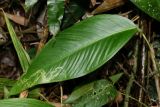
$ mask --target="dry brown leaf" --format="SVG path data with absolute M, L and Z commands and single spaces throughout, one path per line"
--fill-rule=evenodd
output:
M 53 105 L 56 107 L 72 107 L 68 104 L 55 103 L 53 101 Z
M 104 2 L 94 10 L 93 9 L 92 14 L 96 14 L 100 13 L 105 12 L 112 9 L 120 6 L 124 4 L 126 0 L 104 0 Z
M 5 22 L 4 17 L 0 16 L 0 25 L 2 28 L 5 24 Z
M 59 102 L 54 101 L 52 102 L 55 107 L 72 107 L 68 104 L 62 104 Z M 63 98 L 61 99 L 66 100 L 68 97 L 69 96 L 65 95 L 61 97 Z
M 121 103 L 123 100 L 123 94 L 122 96 L 121 92 L 118 91 L 118 93 L 115 99 L 116 104 L 117 103 Z
M 28 91 L 23 91 L 22 93 L 21 91 L 19 98 L 27 98 L 28 96 Z
M 28 25 L 28 19 L 27 19 L 24 17 L 20 16 L 7 13 L 6 12 L 7 17 L 14 22 L 21 25 L 26 26 Z
M 91 5 L 93 8 L 96 4 L 96 0 L 91 0 Z

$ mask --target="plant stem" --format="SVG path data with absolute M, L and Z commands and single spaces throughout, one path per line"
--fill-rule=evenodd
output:
M 150 50 L 150 54 L 153 67 L 153 72 L 158 72 L 157 64 L 156 64 L 154 50 L 153 48 L 143 33 L 142 35 L 148 46 Z M 159 78 L 159 74 L 158 73 L 154 76 L 156 87 L 156 88 L 158 96 L 158 107 L 160 107 L 160 89 Z
M 159 75 L 158 74 L 154 75 L 154 76 L 156 87 L 157 92 L 158 96 L 158 107 L 160 107 L 160 88 L 159 79 Z M 157 65 L 156 66 L 155 56 L 152 56 L 155 54 L 151 54 L 151 58 L 153 65 L 153 71 L 158 72 Z M 153 52 L 151 53 L 154 53 L 153 47 L 151 51 Z
M 134 74 L 132 73 L 130 77 L 129 81 L 127 85 L 125 98 L 124 107 L 129 107 L 129 96 L 133 82 L 134 82 Z
M 137 99 L 133 97 L 128 95 L 128 99 L 129 98 L 137 102 L 145 107 L 149 107 L 147 105 L 143 103 L 138 101 Z M 122 93 L 121 94 L 126 96 L 126 94 Z

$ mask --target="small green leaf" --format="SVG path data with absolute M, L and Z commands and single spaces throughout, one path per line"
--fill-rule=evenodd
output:
M 149 15 L 159 21 L 160 21 L 160 0 L 131 0 L 136 6 Z
M 15 84 L 13 83 L 16 83 L 16 80 L 13 80 L 5 78 L 0 78 L 0 90 L 3 89 L 4 86 L 11 87 Z
M 69 4 L 67 6 L 66 4 L 65 12 L 62 25 L 62 29 L 64 29 L 72 25 L 78 21 L 78 19 L 79 21 L 81 17 L 85 14 L 86 10 L 75 1 L 77 0 L 70 0 Z
M 40 96 L 40 92 L 41 92 L 40 88 L 37 88 L 33 89 L 30 91 L 29 92 L 28 98 L 39 98 Z
M 71 103 L 77 100 L 84 95 L 93 90 L 94 86 L 94 82 L 92 82 L 92 83 L 84 85 L 85 86 L 77 87 L 77 89 L 73 92 L 72 92 L 71 96 L 64 102 L 67 103 Z
M 18 80 L 13 80 L 5 78 L 0 78 L 0 94 L 3 95 L 4 93 L 4 97 L 7 98 L 9 95 L 9 90 L 12 89 L 10 88 L 14 86 L 14 85 L 17 81 Z M 29 90 L 29 94 L 28 97 L 31 98 L 38 98 L 39 97 L 40 89 L 38 88 L 36 88 L 34 89 L 30 91 Z
M 110 79 L 113 83 L 114 84 L 120 79 L 123 74 L 124 73 L 119 73 L 115 75 L 114 75 L 108 78 L 110 78 Z
M 57 82 L 71 79 L 80 77 L 88 74 L 92 72 L 101 66 L 115 55 L 131 38 L 137 31 L 136 25 L 126 18 L 116 15 L 99 15 L 92 17 L 81 22 L 76 24 L 73 26 L 59 33 L 56 38 L 52 38 L 33 61 L 31 65 L 26 74 L 24 74 L 12 89 L 10 94 L 16 94 L 28 88 L 30 88 L 38 84 L 42 84 L 46 83 Z
M 99 80 L 94 82 L 93 82 L 86 85 L 82 86 L 74 91 L 73 92 L 65 102 L 65 103 L 69 103 L 72 104 L 72 107 L 86 107 L 87 104 L 87 107 L 100 107 L 111 101 L 113 101 L 117 94 L 117 92 L 113 85 L 108 81 L 106 80 Z M 87 92 L 84 93 L 84 90 L 85 92 L 87 88 L 88 89 Z
M 25 0 L 25 10 L 27 11 L 33 7 L 34 5 L 35 4 L 39 1 L 37 0 Z
M 7 98 L 9 94 L 8 89 L 10 89 L 16 82 L 17 81 L 5 78 L 0 78 L 0 94 L 5 96 L 3 97 L 6 98 Z
M 48 14 L 48 23 L 50 32 L 54 35 L 56 35 L 60 29 L 61 21 L 63 17 L 64 11 L 64 0 L 47 0 Z
M 46 103 L 39 100 L 32 99 L 26 98 L 12 98 L 14 99 L 10 99 L 0 100 L 0 107 L 53 107 L 55 106 Z
M 9 92 L 8 88 L 4 86 L 4 98 L 2 99 L 8 99 L 9 97 Z
M 28 54 L 24 49 L 20 41 L 16 35 L 15 31 L 14 31 L 13 27 L 10 22 L 5 13 L 4 14 L 5 19 L 7 26 L 8 30 L 11 37 L 13 43 L 18 56 L 21 66 L 23 70 L 23 72 L 26 72 L 27 71 L 29 66 L 30 66 L 30 58 Z

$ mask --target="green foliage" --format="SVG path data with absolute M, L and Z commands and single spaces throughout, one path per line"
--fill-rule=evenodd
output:
M 25 73 L 22 76 L 19 80 L 14 81 L 7 79 L 0 78 L 0 92 L 3 93 L 3 97 L 7 99 L 3 100 L 0 100 L 0 107 L 24 107 L 22 106 L 31 107 L 54 107 L 47 103 L 38 100 L 27 98 L 22 99 L 18 98 L 8 99 L 10 95 L 14 95 L 19 93 L 26 89 L 30 88 L 28 97 L 37 98 L 40 96 L 39 92 L 40 90 L 36 87 L 32 87 L 41 84 L 57 82 L 68 80 L 81 77 L 86 75 L 94 71 L 100 67 L 114 56 L 132 37 L 138 30 L 135 24 L 131 21 L 121 16 L 115 15 L 100 15 L 94 16 L 78 23 L 76 23 L 86 12 L 84 7 L 79 4 L 88 3 L 84 0 L 81 1 L 77 0 L 72 0 L 68 2 L 64 0 L 49 0 L 41 2 L 37 0 L 25 0 L 25 6 L 26 12 L 32 8 L 34 12 L 33 6 L 40 8 L 41 4 L 46 3 L 47 7 L 48 23 L 49 29 L 55 38 L 50 39 L 50 40 L 38 55 L 35 57 L 30 66 L 30 60 L 29 56 L 24 49 L 13 28 L 11 24 L 6 15 L 4 15 L 7 27 L 16 51 L 22 68 Z M 76 88 L 71 94 L 68 99 L 63 102 L 69 104 L 73 107 L 100 107 L 114 100 L 117 95 L 117 91 L 113 85 L 119 80 L 123 73 L 120 73 L 110 77 L 109 78 L 112 82 L 104 79 L 95 81 Z M 155 19 L 159 20 L 158 8 L 156 7 L 152 11 L 150 7 L 160 6 L 157 0 L 157 4 L 151 1 L 147 1 L 147 3 L 141 0 L 130 0 L 137 6 Z M 35 50 L 30 50 L 30 54 L 34 56 Z M 65 14 L 64 16 L 64 8 L 66 5 Z M 60 31 L 60 27 L 63 29 L 63 31 Z M 65 3 L 69 3 L 67 6 Z M 66 28 L 72 25 L 72 27 Z M 7 84 L 8 81 L 11 84 Z
M 48 23 L 50 32 L 55 36 L 58 32 L 60 29 L 61 21 L 63 17 L 64 11 L 64 0 L 47 0 L 48 15 Z
M 137 27 L 129 20 L 123 17 L 116 15 L 97 15 L 99 16 L 92 17 L 81 22 L 59 33 L 56 38 L 52 38 L 43 49 L 39 55 L 34 59 L 26 74 L 24 74 L 12 89 L 10 93 L 11 95 L 16 94 L 28 88 L 30 88 L 38 84 L 41 84 L 62 81 L 80 77 L 90 73 L 101 66 L 115 55 L 128 41 L 133 35 L 133 34 L 137 32 Z
M 16 81 L 14 80 L 9 79 L 5 78 L 0 78 L 0 93 L 5 95 L 3 96 L 6 98 L 7 98 L 9 93 L 8 90 L 9 89 L 14 85 Z
M 0 94 L 5 96 L 4 97 L 4 98 L 8 98 L 9 92 L 8 90 L 16 83 L 16 80 L 13 80 L 5 78 L 0 78 Z
M 123 74 L 124 73 L 119 73 L 110 77 L 109 78 L 113 83 L 114 84 L 120 79 Z
M 66 5 L 65 13 L 64 16 L 62 25 L 62 29 L 66 29 L 65 28 L 70 26 L 77 22 L 79 20 L 80 20 L 81 17 L 85 14 L 86 10 L 83 8 L 85 7 L 83 7 L 76 2 L 76 0 L 72 0 L 69 2 L 70 3 Z
M 13 87 L 17 80 L 13 80 L 5 78 L 0 78 L 0 93 L 5 95 L 3 96 L 6 98 L 10 97 L 9 96 L 9 91 L 11 88 L 12 87 Z M 30 91 L 28 97 L 31 98 L 38 98 L 39 96 L 40 91 L 38 87 L 37 89 L 32 89 L 34 90 Z
M 25 10 L 27 11 L 33 7 L 34 5 L 35 4 L 36 4 L 38 0 L 25 0 Z
M 72 104 L 72 107 L 100 107 L 111 101 L 116 97 L 117 93 L 116 89 L 114 87 L 109 81 L 105 80 L 100 80 L 93 82 L 86 85 L 80 87 L 74 91 L 73 91 L 69 97 L 65 102 L 65 103 L 69 103 Z
M 160 21 L 160 1 L 158 0 L 131 0 L 136 6 L 149 15 L 159 21 Z
M 5 87 L 3 86 L 12 87 L 13 85 L 13 84 L 17 81 L 5 78 L 0 78 L 0 90 L 1 90 Z
M 4 12 L 4 15 L 7 26 L 8 30 L 11 37 L 13 43 L 18 56 L 21 66 L 23 70 L 23 72 L 26 72 L 28 68 L 30 65 L 30 58 L 28 54 L 24 49 L 22 45 L 15 32 L 13 27 L 5 14 Z
M 84 95 L 85 95 L 91 91 L 93 91 L 94 86 L 95 82 L 91 82 L 93 83 L 86 84 L 82 86 L 76 88 L 69 97 L 68 99 L 63 102 L 66 103 L 72 103 L 79 99 L 80 98 Z
M 64 4 L 65 0 L 47 0 L 47 7 L 48 19 L 48 23 L 50 32 L 54 35 L 56 35 L 60 29 L 61 22 L 63 17 L 64 11 Z M 26 0 L 25 3 L 25 10 L 27 11 L 31 9 L 38 1 L 39 0 Z
M 33 99 L 25 98 L 13 98 L 15 99 L 10 99 L 0 100 L 0 107 L 54 107 L 54 106 L 41 101 Z

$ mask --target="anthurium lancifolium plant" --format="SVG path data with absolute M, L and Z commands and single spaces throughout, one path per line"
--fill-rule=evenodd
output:
M 17 37 L 13 27 L 4 12 L 6 24 L 19 59 L 22 68 L 24 73 L 17 81 L 9 91 L 9 96 L 16 95 L 37 85 L 58 82 L 60 82 L 77 78 L 84 76 L 94 71 L 100 67 L 108 61 L 129 41 L 134 35 L 138 30 L 137 26 L 130 20 L 126 18 L 119 15 L 104 14 L 100 15 L 96 15 L 76 23 L 70 27 L 63 30 L 60 30 L 62 23 L 63 18 L 65 1 L 63 0 L 47 0 L 48 17 L 48 21 L 49 29 L 53 37 L 47 42 L 45 46 L 37 56 L 31 61 L 28 54 L 24 49 L 21 43 Z M 117 93 L 114 83 L 118 81 L 122 74 L 118 74 L 110 78 L 111 81 L 105 79 L 97 80 L 78 87 L 72 92 L 68 99 L 63 102 L 65 104 L 69 104 L 74 107 L 85 107 L 86 104 L 89 107 L 100 107 L 111 101 L 116 97 Z M 24 106 L 31 107 L 54 107 L 54 105 L 33 99 L 29 98 L 9 98 L 11 99 L 0 100 L 0 107 L 20 107 Z M 148 1 L 151 5 L 146 4 L 145 0 L 131 0 L 134 4 L 144 11 L 152 17 L 158 20 L 160 15 L 157 12 L 159 11 L 158 4 L 153 1 L 159 1 L 157 0 Z M 25 0 L 25 6 L 26 12 L 36 4 L 39 0 Z M 149 9 L 156 5 L 153 10 Z

